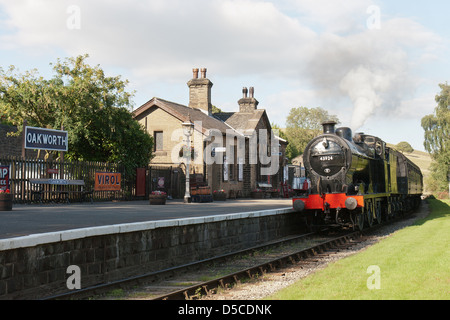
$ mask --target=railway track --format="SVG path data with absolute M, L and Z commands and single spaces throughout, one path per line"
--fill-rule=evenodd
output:
M 255 247 L 208 259 L 164 270 L 79 290 L 46 298 L 50 300 L 67 299 L 137 299 L 164 300 L 175 299 L 180 300 L 189 299 L 197 299 L 205 295 L 213 293 L 222 288 L 228 288 L 237 283 L 243 282 L 302 260 L 306 262 L 318 259 L 337 250 L 342 250 L 354 244 L 361 235 L 360 231 L 333 236 L 327 236 L 311 233 L 299 235 L 268 243 Z M 139 290 L 133 289 L 139 286 Z M 116 296 L 110 295 L 115 292 Z
M 348 249 L 364 241 L 380 228 L 390 225 L 393 221 L 389 221 L 361 231 L 349 231 L 345 233 L 326 235 L 315 233 L 303 234 L 268 243 L 255 247 L 212 258 L 183 265 L 110 283 L 102 284 L 59 295 L 45 298 L 50 300 L 65 299 L 111 299 L 186 300 L 199 299 L 204 296 L 232 287 L 236 284 L 244 282 L 291 265 L 314 263 L 331 255 Z
M 173 299 L 178 300 L 189 300 L 198 299 L 205 295 L 214 294 L 219 290 L 228 288 L 251 279 L 260 277 L 269 272 L 273 272 L 283 268 L 289 265 L 294 265 L 300 262 L 309 263 L 340 250 L 345 250 L 356 243 L 361 236 L 360 232 L 352 232 L 354 233 L 331 238 L 333 239 L 322 240 L 315 244 L 286 254 L 280 252 L 274 257 L 268 257 L 268 254 L 263 254 L 265 262 L 260 263 L 256 263 L 257 259 L 249 259 L 251 266 L 245 267 L 237 271 L 220 276 L 211 280 L 195 284 L 194 285 L 154 297 L 153 300 L 169 300 Z

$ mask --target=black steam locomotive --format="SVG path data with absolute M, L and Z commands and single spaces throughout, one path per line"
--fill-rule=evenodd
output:
M 327 226 L 348 226 L 362 230 L 365 225 L 370 226 L 375 222 L 379 223 L 383 220 L 388 220 L 398 214 L 402 214 L 419 206 L 423 187 L 423 177 L 419 168 L 401 153 L 386 146 L 386 143 L 377 137 L 360 133 L 352 137 L 351 128 L 343 127 L 335 129 L 336 121 L 323 122 L 323 134 L 311 140 L 305 149 L 303 157 L 306 173 L 311 182 L 311 186 L 307 193 L 293 198 L 293 206 L 295 210 L 304 213 L 308 223 L 311 227 Z

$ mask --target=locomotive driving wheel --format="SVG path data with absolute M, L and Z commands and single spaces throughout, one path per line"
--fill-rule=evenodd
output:
M 359 231 L 362 231 L 364 227 L 364 220 L 365 220 L 363 212 L 357 212 L 355 213 L 354 214 L 354 224 L 353 229 L 358 228 Z
M 378 201 L 376 207 L 375 212 L 376 220 L 378 224 L 381 224 L 382 220 L 382 216 L 381 203 L 379 202 Z
M 367 220 L 369 228 L 370 227 L 372 227 L 374 220 L 373 213 L 373 209 L 371 201 L 367 201 L 365 204 L 365 216 Z

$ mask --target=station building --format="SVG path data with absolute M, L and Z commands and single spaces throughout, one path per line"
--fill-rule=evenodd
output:
M 238 99 L 239 112 L 229 112 L 213 113 L 211 97 L 211 91 L 213 84 L 206 76 L 206 68 L 202 68 L 199 75 L 199 69 L 193 69 L 193 78 L 186 83 L 189 89 L 189 102 L 188 106 L 154 97 L 133 112 L 134 118 L 145 127 L 147 131 L 154 139 L 154 156 L 150 165 L 160 165 L 178 167 L 185 172 L 186 164 L 186 151 L 190 154 L 189 167 L 191 182 L 209 186 L 212 192 L 216 190 L 223 190 L 228 194 L 232 191 L 243 196 L 248 196 L 251 191 L 263 187 L 270 187 L 277 189 L 285 178 L 285 169 L 287 164 L 285 154 L 287 142 L 276 135 L 272 130 L 266 111 L 257 107 L 259 103 L 254 96 L 254 87 L 242 89 L 242 98 Z M 190 148 L 186 147 L 187 141 L 183 133 L 182 123 L 191 122 L 195 125 L 190 141 Z

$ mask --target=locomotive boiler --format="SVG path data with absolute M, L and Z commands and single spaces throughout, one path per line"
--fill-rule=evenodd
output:
M 420 169 L 400 152 L 386 146 L 385 142 L 374 136 L 358 133 L 353 138 L 351 129 L 346 127 L 335 128 L 336 122 L 332 121 L 323 122 L 323 133 L 309 142 L 304 151 L 303 158 L 307 176 L 312 183 L 308 193 L 293 198 L 293 206 L 295 210 L 302 213 L 311 227 L 330 226 L 350 226 L 354 228 L 363 229 L 365 225 L 370 226 L 375 222 L 379 223 L 417 207 L 420 203 L 423 186 L 423 178 Z

